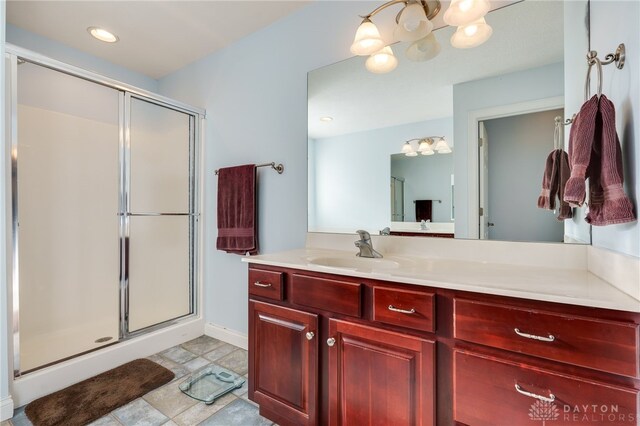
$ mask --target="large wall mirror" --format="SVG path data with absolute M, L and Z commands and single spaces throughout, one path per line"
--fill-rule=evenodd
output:
M 590 226 L 583 220 L 584 212 L 574 208 L 572 219 L 558 220 L 558 212 L 537 208 L 547 156 L 554 148 L 555 117 L 572 116 L 565 112 L 565 46 L 586 45 L 586 2 L 579 8 L 583 15 L 569 18 L 576 28 L 568 28 L 564 2 L 527 0 L 493 10 L 485 18 L 493 28 L 493 35 L 487 42 L 473 49 L 455 49 L 449 42 L 455 28 L 445 26 L 433 32 L 441 47 L 439 55 L 427 62 L 411 62 L 403 53 L 407 46 L 403 42 L 392 46 L 399 63 L 396 69 L 386 74 L 374 74 L 365 69 L 365 57 L 356 57 L 312 71 L 308 77 L 308 169 L 309 173 L 308 232 L 352 233 L 359 228 L 375 234 L 387 227 L 395 235 L 467 238 L 519 241 L 590 243 Z M 420 155 L 421 142 L 428 142 L 424 147 L 432 155 Z M 433 150 L 443 140 L 449 149 Z M 406 156 L 411 149 L 419 155 Z

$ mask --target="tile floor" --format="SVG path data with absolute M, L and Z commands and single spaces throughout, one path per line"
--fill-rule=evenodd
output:
M 210 406 L 182 394 L 178 387 L 191 373 L 213 364 L 223 367 L 246 377 L 248 373 L 247 351 L 207 336 L 201 337 L 148 357 L 153 361 L 173 371 L 175 375 L 174 381 L 152 391 L 128 404 L 115 410 L 90 425 L 93 426 L 192 426 L 196 425 L 209 426 L 219 425 L 228 426 L 238 425 L 243 426 L 269 426 L 274 424 L 259 415 L 257 405 L 247 400 L 247 382 L 239 389 L 217 400 Z M 0 426 L 15 426 L 32 425 L 24 413 L 24 406 L 15 411 L 14 416 L 11 420 L 2 422 Z

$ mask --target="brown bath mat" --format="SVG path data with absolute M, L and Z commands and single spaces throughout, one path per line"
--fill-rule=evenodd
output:
M 26 406 L 25 411 L 27 416 L 35 426 L 47 426 L 62 425 L 66 426 L 85 425 L 107 414 L 113 410 L 128 403 L 152 390 L 165 384 L 172 380 L 174 375 L 171 371 L 147 359 L 138 359 L 101 374 L 34 401 Z

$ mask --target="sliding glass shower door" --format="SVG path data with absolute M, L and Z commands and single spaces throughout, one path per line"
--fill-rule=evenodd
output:
M 131 333 L 156 324 L 192 313 L 190 248 L 193 236 L 191 232 L 194 216 L 192 182 L 194 158 L 193 142 L 194 116 L 130 96 L 130 119 L 124 127 L 129 129 L 129 139 L 124 142 L 129 148 L 125 163 L 127 184 L 125 201 L 124 222 L 125 236 L 128 241 L 128 277 L 124 277 L 128 286 L 128 311 L 127 332 Z
M 117 341 L 119 336 L 119 248 L 118 243 L 119 221 L 117 215 L 119 191 L 118 175 L 119 163 L 119 91 L 26 62 L 17 66 L 17 143 L 14 149 L 14 203 L 18 203 L 16 228 L 19 232 L 18 272 L 19 276 L 19 330 L 20 370 L 27 371 Z
M 165 326 L 195 312 L 195 288 L 197 264 L 197 113 L 173 105 L 166 100 L 140 94 L 30 62 L 20 61 L 14 55 L 11 59 L 12 168 L 13 244 L 14 364 L 17 375 Z

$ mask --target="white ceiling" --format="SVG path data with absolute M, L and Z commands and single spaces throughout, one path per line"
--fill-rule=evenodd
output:
M 411 62 L 404 55 L 407 43 L 393 45 L 394 52 L 399 61 L 398 68 L 387 74 L 372 74 L 364 68 L 365 57 L 356 57 L 313 71 L 309 76 L 309 90 L 308 125 L 310 138 L 320 138 L 451 116 L 453 115 L 453 85 L 564 61 L 563 6 L 562 1 L 525 1 L 494 11 L 487 15 L 486 20 L 493 28 L 493 36 L 484 44 L 474 49 L 455 49 L 448 42 L 455 29 L 450 27 L 442 28 L 434 32 L 442 47 L 441 53 L 429 62 Z M 319 121 L 321 116 L 332 116 L 334 120 L 328 123 Z
M 156 79 L 163 77 L 239 39 L 268 25 L 307 4 L 311 0 L 255 1 L 192 1 L 184 0 L 162 1 L 53 1 L 9 0 L 7 4 L 7 21 L 13 25 L 57 41 Z M 116 34 L 120 39 L 119 43 L 110 44 L 97 41 L 87 33 L 89 26 L 102 27 Z

